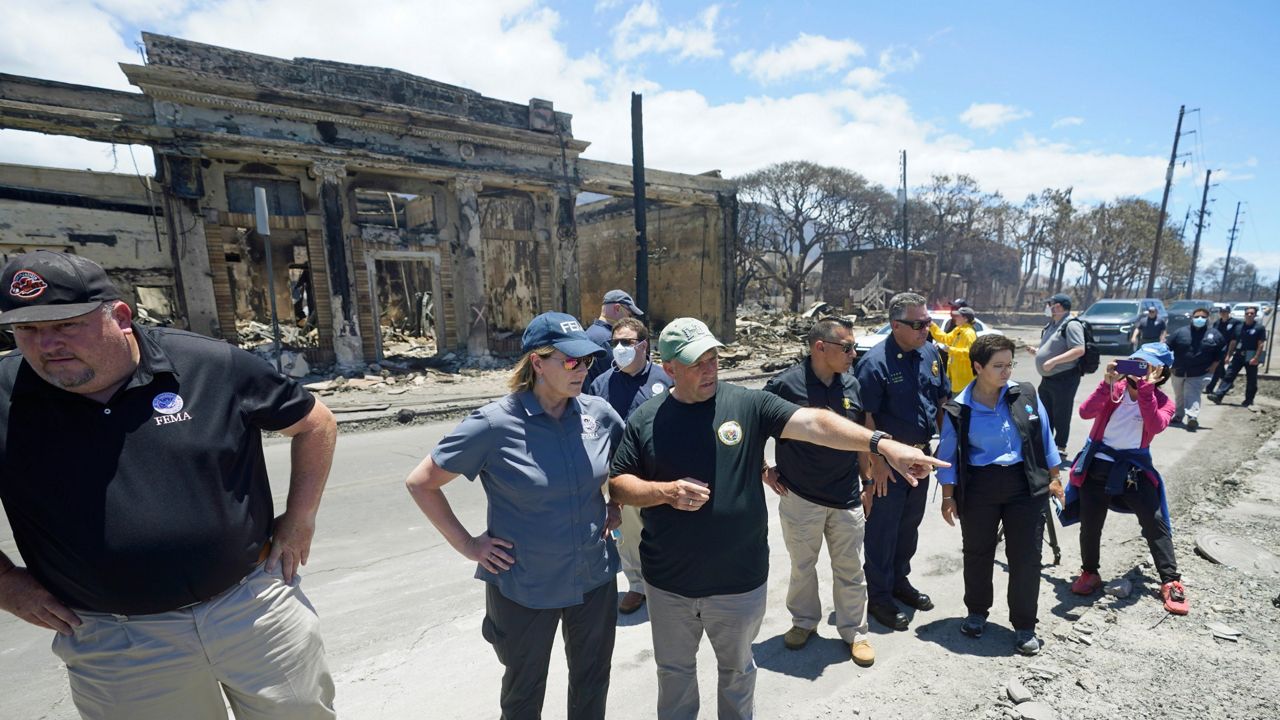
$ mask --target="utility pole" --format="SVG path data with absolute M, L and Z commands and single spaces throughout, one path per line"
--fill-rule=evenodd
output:
M 1228 297 L 1230 265 L 1234 243 L 1237 233 L 1240 208 L 1241 202 L 1237 202 L 1235 217 L 1229 236 L 1229 242 L 1228 251 L 1224 265 L 1224 269 L 1221 293 L 1222 297 L 1222 301 L 1226 302 Z
M 1187 290 L 1187 298 L 1190 299 L 1194 297 L 1195 278 L 1201 235 L 1204 225 L 1206 212 L 1207 196 L 1210 185 L 1211 170 L 1206 170 L 1204 187 L 1193 246 Z
M 650 307 L 648 295 L 648 254 L 644 156 L 643 147 L 642 94 L 632 92 L 631 98 L 633 169 L 634 225 L 636 237 L 636 251 L 635 297 L 637 305 L 646 312 Z
M 901 185 L 898 192 L 902 215 L 902 224 L 901 237 L 903 248 L 902 264 L 903 268 L 903 280 L 902 291 L 907 291 L 911 289 L 909 264 L 910 260 L 908 245 L 909 241 L 907 206 L 907 153 L 905 149 L 901 151 Z
M 1154 287 L 1159 258 L 1161 241 L 1166 214 L 1168 199 L 1171 187 L 1177 156 L 1178 143 L 1180 139 L 1182 122 L 1185 114 L 1185 105 L 1181 105 L 1179 111 L 1172 152 L 1166 174 L 1166 179 L 1159 216 L 1146 290 L 1146 297 L 1154 297 Z

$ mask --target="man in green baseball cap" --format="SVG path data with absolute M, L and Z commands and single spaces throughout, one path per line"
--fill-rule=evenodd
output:
M 799 407 L 776 395 L 718 381 L 718 349 L 724 346 L 701 320 L 679 317 L 664 327 L 658 338 L 663 368 L 674 381 L 671 391 L 651 398 L 631 414 L 610 471 L 610 495 L 613 500 L 640 508 L 644 532 L 639 546 L 659 682 L 658 719 L 681 718 L 698 715 L 696 656 L 701 636 L 706 633 L 717 655 L 719 717 L 752 717 L 754 710 L 755 665 L 751 649 L 764 617 L 768 569 L 767 510 L 761 477 L 765 443 L 768 437 L 793 439 L 849 451 L 870 451 L 881 455 L 913 484 L 944 463 L 824 409 Z

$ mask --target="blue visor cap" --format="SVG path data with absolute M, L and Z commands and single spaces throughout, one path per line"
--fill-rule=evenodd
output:
M 1143 344 L 1137 351 L 1130 355 L 1130 359 L 1137 359 L 1145 361 L 1150 365 L 1157 365 L 1167 367 L 1172 365 L 1173 361 L 1173 354 L 1169 347 L 1164 343 L 1158 342 Z
M 605 350 L 589 338 L 576 318 L 565 313 L 549 312 L 537 316 L 530 322 L 522 336 L 522 353 L 527 353 L 550 345 L 570 357 L 582 357 L 592 355 L 602 356 L 606 354 Z

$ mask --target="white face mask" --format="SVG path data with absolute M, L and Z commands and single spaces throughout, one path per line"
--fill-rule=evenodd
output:
M 627 346 L 620 344 L 615 346 L 612 350 L 614 361 L 619 368 L 624 368 L 628 366 L 636 359 L 637 349 L 640 343 L 637 343 L 631 346 Z
M 1052 306 L 1050 305 L 1046 305 L 1044 311 L 1044 315 L 1047 317 L 1053 317 Z
M 1197 317 L 1192 319 L 1192 323 L 1195 327 L 1200 328 L 1207 326 L 1207 318 L 1203 317 Z

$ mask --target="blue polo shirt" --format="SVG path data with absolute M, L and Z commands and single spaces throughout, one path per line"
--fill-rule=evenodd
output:
M 970 408 L 967 461 L 970 467 L 993 465 L 1009 466 L 1022 462 L 1024 457 L 1022 443 L 1005 398 L 1009 388 L 1018 386 L 1012 379 L 1001 390 L 995 407 L 988 407 L 971 396 L 976 383 L 970 383 L 955 401 Z M 937 455 L 939 459 L 952 463 L 952 467 L 939 468 L 936 473 L 939 484 L 955 484 L 955 466 L 958 456 L 958 434 L 952 422 L 943 422 Z M 1035 413 L 1043 420 L 1040 425 L 1047 466 L 1052 468 L 1061 464 L 1061 458 L 1053 441 L 1052 430 L 1043 403 L 1036 397 Z
M 932 343 L 926 343 L 914 351 L 902 351 L 891 334 L 884 341 L 871 349 L 857 366 L 856 371 L 864 411 L 872 416 L 877 429 L 887 433 L 900 442 L 916 445 L 928 442 L 936 432 L 939 406 L 951 396 L 950 382 L 942 368 L 939 352 Z
M 667 392 L 673 384 L 672 380 L 661 367 L 651 362 L 647 361 L 644 367 L 633 376 L 616 367 L 612 367 L 594 381 L 590 390 L 591 394 L 605 399 L 624 420 L 630 416 L 633 411 L 653 396 Z
M 619 559 L 612 538 L 603 537 L 606 512 L 603 491 L 612 454 L 622 434 L 623 424 L 617 413 L 601 398 L 586 395 L 569 399 L 567 408 L 558 420 L 547 415 L 531 391 L 512 394 L 477 409 L 431 451 L 434 462 L 449 472 L 480 479 L 488 500 L 487 529 L 492 536 L 512 542 L 515 562 L 509 570 L 494 575 L 478 565 L 475 577 L 496 586 L 503 596 L 530 609 L 551 609 L 581 604 L 584 595 L 610 581 L 619 569 Z

